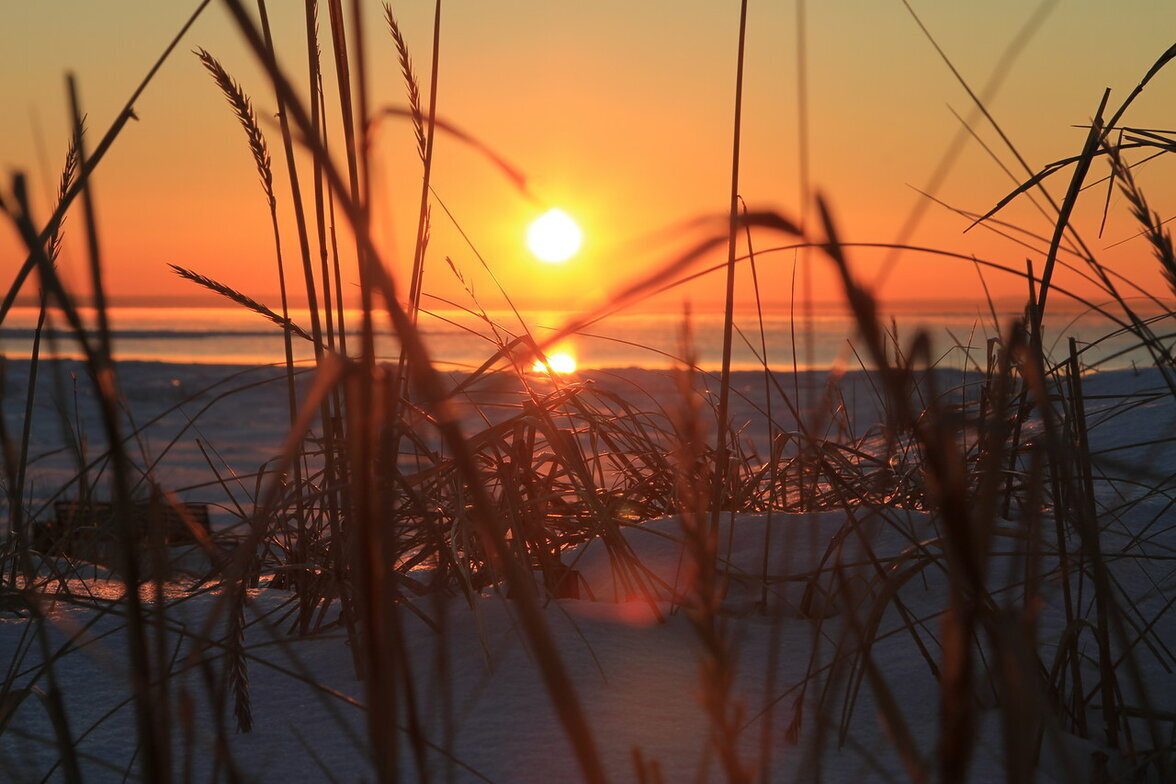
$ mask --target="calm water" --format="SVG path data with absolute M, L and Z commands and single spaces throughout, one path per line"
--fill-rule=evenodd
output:
M 254 365 L 281 362 L 284 352 L 281 330 L 255 314 L 236 308 L 113 308 L 111 314 L 115 352 L 119 359 L 181 363 L 212 363 Z M 671 367 L 681 354 L 682 316 L 675 314 L 625 314 L 597 323 L 552 349 L 573 355 L 580 367 Z M 786 313 L 765 313 L 764 334 L 769 363 L 776 368 L 806 367 L 827 368 L 838 362 L 850 368 L 860 365 L 852 346 L 859 343 L 851 320 L 841 314 L 825 312 L 797 322 L 795 330 Z M 949 367 L 983 365 L 988 338 L 996 334 L 990 312 L 962 307 L 953 312 L 942 307 L 906 308 L 894 315 L 894 322 L 904 346 L 919 328 L 929 332 L 938 362 Z M 452 311 L 422 317 L 421 325 L 434 359 L 447 368 L 477 367 L 493 353 L 497 341 L 509 340 L 523 330 L 512 313 L 489 313 L 493 326 L 467 313 Z M 1047 321 L 1047 338 L 1057 359 L 1067 352 L 1066 336 L 1076 337 L 1087 365 L 1114 369 L 1149 364 L 1148 355 L 1131 335 L 1113 336 L 1116 326 L 1097 315 L 1054 314 Z M 29 357 L 38 312 L 34 308 L 14 308 L 0 328 L 0 353 L 14 359 Z M 692 316 L 692 348 L 702 368 L 715 368 L 721 363 L 722 319 L 717 314 Z M 759 325 L 755 313 L 744 313 L 737 318 L 734 359 L 737 370 L 761 367 Z M 567 322 L 570 314 L 533 312 L 522 315 L 537 339 Z M 42 352 L 76 358 L 77 346 L 65 332 L 50 332 L 51 340 L 42 344 Z M 377 345 L 380 355 L 395 357 L 398 343 L 384 321 Z M 1176 319 L 1158 319 L 1151 328 L 1171 347 Z M 304 361 L 313 357 L 310 343 L 294 338 L 295 356 Z M 310 328 L 305 310 L 291 313 L 296 323 Z M 1018 315 L 1012 311 L 997 314 L 1003 326 Z M 351 326 L 359 323 L 358 313 L 350 312 Z

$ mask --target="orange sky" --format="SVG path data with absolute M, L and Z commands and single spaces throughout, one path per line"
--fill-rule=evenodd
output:
M 525 224 L 541 210 L 521 197 L 487 161 L 448 136 L 437 139 L 433 184 L 518 305 L 546 309 L 589 305 L 702 236 L 700 231 L 665 233 L 685 221 L 727 210 L 738 2 L 451 2 L 443 7 L 438 113 L 472 134 L 524 171 L 540 198 L 577 216 L 586 233 L 584 250 L 564 266 L 540 265 L 524 249 Z M 169 298 L 197 293 L 167 270 L 167 262 L 188 266 L 272 304 L 275 298 L 274 254 L 265 205 L 242 131 L 191 49 L 205 46 L 243 83 L 263 117 L 273 116 L 274 98 L 219 3 L 214 1 L 136 106 L 138 118 L 119 139 L 95 178 L 109 291 L 120 297 Z M 959 127 L 949 108 L 967 116 L 971 104 L 899 0 L 842 0 L 807 3 L 809 166 L 813 184 L 829 196 L 848 240 L 891 242 L 904 222 Z M 50 191 L 66 145 L 68 130 L 63 73 L 77 72 L 94 143 L 196 2 L 74 2 L 4 3 L 0 15 L 0 154 L 5 173 L 27 170 L 39 195 Z M 1069 1 L 1057 4 L 1012 69 L 989 108 L 1031 166 L 1074 154 L 1104 86 L 1115 106 L 1173 40 L 1176 3 Z M 800 214 L 795 4 L 773 0 L 750 3 L 741 193 L 752 207 Z M 1009 0 L 981 3 L 923 1 L 912 4 L 967 80 L 980 91 L 1036 4 Z M 381 127 L 376 148 L 379 235 L 396 275 L 409 267 L 420 173 L 408 124 L 394 120 Z M 1079 224 L 1103 260 L 1151 292 L 1166 291 L 1142 240 L 1101 251 L 1136 231 L 1116 194 L 1103 239 L 1095 235 L 1106 188 L 1094 188 L 1079 206 Z M 880 291 L 885 300 L 979 297 L 979 282 L 970 264 L 905 254 Z M 488 309 L 503 302 L 440 208 L 435 206 L 426 291 L 468 303 L 443 258 L 451 256 Z M 1043 255 L 977 229 L 963 236 L 964 220 L 938 207 L 929 210 L 911 241 L 1022 267 Z M 975 142 L 969 142 L 937 195 L 962 210 L 985 211 L 1012 187 L 1011 181 Z M 373 105 L 403 105 L 402 82 L 379 4 L 367 3 Z M 1176 90 L 1175 70 L 1160 73 L 1124 120 L 1135 127 L 1170 128 Z M 269 3 L 282 59 L 301 78 L 305 68 L 301 2 Z M 417 0 L 396 5 L 422 81 L 427 80 L 433 4 Z M 1140 170 L 1137 177 L 1164 218 L 1173 211 L 1172 167 L 1162 160 Z M 793 255 L 777 254 L 761 260 L 761 288 L 769 301 L 787 302 Z M 277 127 L 264 126 L 275 161 L 287 259 L 294 264 L 296 244 Z M 70 218 L 63 268 L 80 287 L 84 264 L 80 211 Z M 668 307 L 689 298 L 699 310 L 719 304 L 722 280 L 712 276 L 669 297 Z M 7 225 L 0 232 L 0 266 L 14 271 L 25 257 Z M 1050 224 L 1026 205 L 1010 210 L 1006 218 L 1040 235 Z M 815 297 L 835 299 L 837 292 L 819 259 L 813 262 Z M 1022 283 L 995 272 L 987 280 L 996 296 L 1022 296 Z M 1008 166 L 1013 160 L 990 127 L 977 120 L 975 129 Z M 878 257 L 859 251 L 854 258 L 863 277 L 871 278 Z M 1069 173 L 1054 178 L 1051 190 L 1060 198 Z M 739 301 L 749 303 L 750 285 L 743 276 Z M 757 246 L 777 245 L 777 237 L 762 236 Z M 1061 272 L 1056 282 L 1071 285 L 1073 274 Z

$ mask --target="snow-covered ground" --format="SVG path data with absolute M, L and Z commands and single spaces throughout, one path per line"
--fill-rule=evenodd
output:
M 739 751 L 747 771 L 774 781 L 906 780 L 907 770 L 878 715 L 878 692 L 862 679 L 862 638 L 872 639 L 868 655 L 911 731 L 922 760 L 933 761 L 939 730 L 939 687 L 932 667 L 943 659 L 940 636 L 947 593 L 941 545 L 942 521 L 929 514 L 861 507 L 813 515 L 725 515 L 717 537 L 726 589 L 714 620 L 736 662 L 730 705 L 738 707 Z M 691 563 L 679 517 L 623 529 L 652 592 L 637 596 L 618 582 L 615 562 L 598 539 L 563 557 L 585 581 L 581 599 L 552 600 L 542 609 L 612 781 L 636 781 L 634 754 L 657 765 L 664 782 L 724 780 L 701 702 L 707 653 L 689 611 Z M 423 596 L 399 616 L 422 732 L 433 745 L 424 760 L 433 781 L 555 782 L 580 780 L 578 768 L 511 599 L 491 588 L 474 598 Z M 93 603 L 45 605 L 47 637 L 38 640 L 26 615 L 0 613 L 0 655 L 10 690 L 0 704 L 0 780 L 40 781 L 61 758 L 49 709 L 54 690 L 61 695 L 87 781 L 119 781 L 135 757 L 135 727 L 122 616 L 117 584 L 92 580 Z M 235 735 L 228 717 L 230 757 L 245 781 L 374 781 L 365 726 L 365 683 L 355 678 L 351 650 L 340 630 L 301 639 L 289 635 L 291 594 L 263 585 L 249 594 L 245 636 L 253 732 Z M 1100 486 L 1101 540 L 1132 639 L 1144 628 L 1149 640 L 1132 650 L 1150 705 L 1169 712 L 1176 701 L 1176 619 L 1169 607 L 1176 590 L 1170 559 L 1176 546 L 1174 494 L 1176 407 L 1169 398 L 1139 398 L 1139 405 L 1109 418 L 1098 413 L 1112 403 L 1096 396 L 1158 388 L 1155 375 L 1123 372 L 1091 376 L 1086 384 L 1096 466 L 1164 491 L 1136 504 L 1139 490 L 1126 483 Z M 162 412 L 141 453 L 167 455 L 160 469 L 177 486 L 207 481 L 209 447 L 220 467 L 248 473 L 274 456 L 284 434 L 283 396 L 272 372 L 247 374 L 224 389 L 259 380 L 262 385 L 233 393 L 196 417 L 201 404 L 186 397 L 225 369 L 138 365 L 122 376 L 130 409 L 140 423 Z M 196 644 L 206 625 L 223 630 L 221 595 L 215 588 L 189 594 L 176 584 L 167 600 L 168 703 L 173 708 L 174 769 L 196 781 L 212 780 L 218 754 L 203 658 L 219 673 L 221 658 Z M 1047 727 L 1039 772 L 1048 781 L 1087 780 L 1104 750 L 1113 774 L 1127 763 L 1105 745 L 1100 712 L 1090 710 L 1090 740 Z M 1053 665 L 1066 630 L 1056 559 L 1047 536 L 1036 631 L 1043 666 Z M 1004 781 L 1001 712 L 983 689 L 971 781 Z M 593 373 L 593 382 L 649 406 L 674 390 L 665 374 L 630 371 Z M 989 565 L 989 587 L 997 606 L 1023 607 L 1019 583 L 1026 564 L 998 554 Z M 33 455 L 52 449 L 60 401 L 73 395 L 65 384 L 37 399 Z M 850 376 L 845 399 L 863 432 L 877 410 L 866 381 Z M 33 464 L 42 490 L 71 472 L 70 460 L 53 454 Z M 747 401 L 737 403 L 733 419 L 748 421 L 747 438 L 764 444 L 766 427 Z M 995 534 L 993 553 L 1013 553 L 1025 523 L 1012 521 Z M 1082 641 L 1086 689 L 1097 682 L 1093 636 Z M 420 778 L 406 741 L 400 750 L 406 781 Z M 12 392 L 3 401 L 9 432 L 20 432 Z M 754 398 L 763 380 L 749 373 L 734 385 Z M 1140 696 L 1122 664 L 1120 685 L 1133 705 Z M 52 683 L 39 665 L 46 653 L 59 654 Z M 1094 620 L 1089 581 L 1077 612 Z M 79 385 L 81 430 L 94 416 Z M 25 382 L 19 362 L 7 375 L 10 392 Z M 908 568 L 911 576 L 893 596 L 888 590 Z M 804 708 L 795 740 L 785 731 Z M 1134 721 L 1135 744 L 1151 744 Z M 875 611 L 877 630 L 861 629 Z M 445 629 L 438 636 L 420 616 Z M 1167 744 L 1174 727 L 1161 723 Z M 186 494 L 198 501 L 207 487 Z

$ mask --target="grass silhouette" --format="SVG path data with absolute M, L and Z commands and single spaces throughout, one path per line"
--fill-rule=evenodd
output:
M 277 193 L 267 144 L 246 92 L 207 50 L 195 53 L 244 127 L 270 210 L 281 296 L 280 313 L 226 283 L 177 266 L 175 272 L 276 324 L 286 339 L 281 375 L 232 379 L 177 403 L 197 428 L 211 404 L 283 388 L 288 429 L 281 453 L 249 475 L 223 472 L 212 443 L 203 454 L 234 528 L 195 540 L 207 563 L 198 581 L 169 574 L 161 533 L 167 509 L 186 515 L 175 489 L 157 478 L 144 424 L 127 401 L 107 322 L 91 178 L 184 26 L 92 152 L 78 108 L 53 214 L 38 222 L 19 174 L 0 202 L 29 253 L 4 297 L 0 323 L 31 280 L 40 286 L 40 313 L 22 388 L 4 386 L 5 493 L 9 521 L 0 555 L 0 607 L 21 617 L 0 691 L 0 736 L 38 745 L 47 764 L 25 767 L 16 752 L 0 755 L 10 777 L 79 781 L 115 774 L 152 781 L 261 777 L 242 737 L 266 729 L 261 682 L 309 692 L 364 764 L 340 769 L 314 741 L 320 727 L 294 722 L 297 744 L 320 778 L 422 781 L 489 780 L 465 755 L 487 752 L 458 739 L 482 683 L 469 658 L 492 659 L 498 624 L 515 632 L 527 651 L 516 689 L 544 697 L 554 730 L 544 736 L 584 781 L 663 781 L 689 767 L 699 780 L 813 780 L 843 752 L 878 776 L 964 782 L 975 769 L 1009 779 L 1169 780 L 1173 774 L 1171 683 L 1172 532 L 1171 407 L 1176 400 L 1169 310 L 1143 317 L 1084 242 L 1071 216 L 1096 159 L 1103 158 L 1168 281 L 1176 268 L 1170 235 L 1134 178 L 1126 154 L 1172 152 L 1171 134 L 1120 125 L 1133 99 L 1176 53 L 1166 51 L 1109 118 L 1104 95 L 1080 152 L 1028 177 L 976 223 L 989 226 L 1004 206 L 1037 190 L 1054 221 L 1041 272 L 929 250 L 940 263 L 984 264 L 1025 280 L 1026 310 L 988 342 L 984 366 L 949 375 L 939 366 L 926 333 L 903 343 L 851 260 L 861 245 L 842 241 L 831 198 L 816 193 L 803 220 L 740 205 L 740 88 L 735 89 L 731 203 L 723 224 L 656 268 L 617 285 L 608 303 L 542 335 L 515 309 L 519 325 L 495 323 L 468 285 L 468 313 L 488 326 L 485 364 L 456 378 L 439 371 L 421 327 L 432 203 L 429 172 L 438 131 L 469 141 L 525 193 L 526 181 L 497 154 L 437 115 L 441 4 L 437 3 L 427 103 L 391 7 L 383 19 L 407 89 L 407 111 L 369 106 L 362 4 L 337 1 L 306 2 L 307 89 L 279 65 L 263 1 L 256 21 L 239 0 L 225 4 L 274 93 L 291 193 Z M 761 396 L 732 381 L 735 269 L 780 248 L 752 249 L 752 237 L 771 237 L 831 265 L 858 332 L 859 371 L 830 370 L 821 397 L 801 395 L 796 346 L 783 374 L 763 333 L 764 306 L 756 277 Z M 615 310 L 693 279 L 708 252 L 727 246 L 723 368 L 716 379 L 699 369 L 686 312 L 677 369 L 652 390 L 631 376 L 580 378 L 532 371 L 534 360 Z M 695 668 L 672 686 L 691 696 L 703 744 L 696 758 L 668 760 L 666 746 L 635 744 L 604 721 L 588 675 L 624 679 L 607 643 L 646 626 L 684 633 Z M 77 474 L 47 499 L 30 486 L 32 410 L 47 376 L 63 389 L 66 365 L 41 350 L 59 313 L 78 346 L 102 430 L 100 447 L 64 412 L 58 424 L 72 445 Z M 371 131 L 379 116 L 408 117 L 423 170 L 410 281 L 396 280 L 371 230 Z M 1153 360 L 1136 381 L 1102 386 L 1073 337 L 1055 358 L 1043 332 L 1048 305 L 1069 294 L 1052 280 L 1066 255 L 1085 265 L 1102 298 L 1096 307 Z M 32 536 L 66 495 L 83 505 L 109 497 L 115 547 L 98 560 Z M 66 216 L 80 196 L 98 319 L 91 329 L 54 264 Z M 106 714 L 87 713 L 74 665 L 105 645 L 131 684 Z M 310 324 L 291 321 L 278 211 L 292 206 Z M 315 646 L 336 642 L 360 697 L 327 684 Z M 505 749 L 536 726 L 477 702 L 483 725 L 520 721 L 498 736 Z M 346 319 L 340 283 L 349 264 L 361 284 L 361 319 Z M 736 403 L 752 411 L 771 448 L 760 455 L 731 411 Z M 129 730 L 120 708 L 133 711 L 133 739 L 97 751 L 89 739 Z M 387 362 L 374 350 L 381 323 L 395 331 L 400 354 Z M 857 421 L 846 401 L 855 393 L 871 396 L 875 421 Z M 1068 168 L 1072 177 L 1060 203 L 1043 190 L 1046 178 Z M 336 79 L 329 102 L 319 52 L 329 43 Z M 913 698 L 905 678 L 931 683 L 934 706 Z M 1144 435 L 1137 420 L 1153 411 L 1169 430 Z M 292 340 L 312 343 L 313 363 L 295 363 Z M 356 247 L 341 251 L 333 227 L 346 222 Z M 8 406 L 24 412 L 20 435 L 8 432 Z M 880 728 L 864 737 L 862 715 L 874 711 Z M 742 4 L 738 66 L 741 80 L 746 3 Z M 603 628 L 590 613 L 627 619 Z M 591 656 L 568 652 L 578 635 Z

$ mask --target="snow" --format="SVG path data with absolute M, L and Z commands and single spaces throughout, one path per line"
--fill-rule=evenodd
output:
M 770 780 L 870 781 L 907 778 L 902 762 L 879 717 L 877 696 L 868 684 L 846 699 L 861 673 L 860 657 L 837 658 L 859 647 L 855 623 L 878 607 L 878 627 L 869 653 L 909 725 L 922 759 L 932 760 L 939 729 L 938 684 L 915 638 L 939 661 L 939 636 L 948 588 L 940 563 L 942 521 L 926 513 L 860 506 L 812 515 L 722 515 L 717 540 L 726 587 L 714 618 L 736 660 L 731 703 L 740 709 L 740 755 L 749 770 L 758 770 L 763 749 L 770 750 Z M 617 580 L 616 562 L 598 539 L 563 557 L 583 579 L 585 598 L 546 601 L 542 613 L 573 682 L 611 781 L 636 781 L 634 753 L 656 763 L 665 782 L 724 780 L 699 699 L 706 651 L 691 620 L 691 557 L 683 545 L 683 518 L 669 517 L 620 530 L 654 590 L 638 595 Z M 547 782 L 581 780 L 579 771 L 511 599 L 492 587 L 474 598 L 427 596 L 412 600 L 418 611 L 446 629 L 440 637 L 409 611 L 398 615 L 424 733 L 436 747 L 427 754 L 427 772 L 437 781 Z M 247 781 L 375 781 L 365 726 L 365 682 L 355 679 L 351 651 L 340 629 L 301 638 L 289 635 L 291 595 L 263 584 L 248 597 L 245 640 L 254 731 L 245 735 L 232 732 L 232 698 L 227 703 L 230 756 Z M 87 586 L 100 595 L 94 602 L 44 604 L 47 651 L 59 652 L 55 688 L 37 666 L 44 656 L 26 614 L 0 613 L 0 661 L 12 663 L 7 682 L 26 695 L 0 730 L 0 779 L 40 781 L 60 759 L 47 697 L 56 688 L 63 700 L 87 780 L 118 780 L 135 758 L 135 726 L 118 583 L 95 578 Z M 148 440 L 155 451 L 181 432 L 160 468 L 170 481 L 195 484 L 208 466 L 194 439 L 215 446 L 223 466 L 246 474 L 272 457 L 282 440 L 284 414 L 270 371 L 241 377 L 263 383 L 216 402 L 187 430 L 196 404 L 179 394 L 216 382 L 217 368 L 142 364 L 127 368 L 122 380 L 139 421 L 163 413 Z M 196 639 L 203 627 L 223 628 L 223 596 L 215 584 L 190 594 L 176 583 L 167 599 L 168 704 L 173 708 L 174 769 L 210 781 L 216 766 L 215 725 L 203 657 L 219 672 L 218 651 L 201 651 Z M 1155 557 L 1176 547 L 1176 513 L 1155 499 L 1133 504 L 1128 489 L 1102 494 L 1103 542 L 1128 618 L 1138 625 L 1154 622 L 1153 640 L 1176 641 L 1173 570 Z M 1151 399 L 1102 423 L 1097 397 L 1088 408 L 1095 454 L 1176 434 L 1176 413 L 1170 396 Z M 1039 774 L 1048 782 L 1090 775 L 1092 753 L 1104 751 L 1099 715 L 1091 711 L 1091 740 L 1047 731 Z M 1003 781 L 1001 712 L 984 703 L 969 781 Z M 673 389 L 667 375 L 628 370 L 595 374 L 592 382 L 645 406 Z M 1166 442 L 1105 453 L 1110 465 L 1156 476 L 1170 488 L 1176 449 Z M 1135 652 L 1152 706 L 1176 704 L 1176 676 L 1166 669 L 1172 653 L 1139 647 Z M 1047 580 L 1036 620 L 1043 660 L 1049 667 L 1065 622 L 1058 580 Z M 1020 561 L 997 555 L 989 566 L 989 586 L 996 604 L 1017 607 Z M 1157 389 L 1156 376 L 1126 372 L 1095 374 L 1086 385 L 1090 395 Z M 751 400 L 736 404 L 734 418 L 749 421 L 748 440 L 766 444 L 756 375 L 736 380 Z M 50 450 L 60 400 L 37 397 L 34 455 Z M 862 379 L 848 374 L 852 420 L 864 425 L 876 411 Z M 68 472 L 69 460 L 51 456 L 34 464 L 45 489 Z M 997 532 L 992 551 L 1006 554 L 1027 523 L 1012 519 Z M 889 577 L 909 567 L 911 575 L 898 592 L 908 624 L 887 589 Z M 399 750 L 406 781 L 421 779 L 406 741 Z M 799 704 L 805 707 L 798 743 L 784 737 Z M 19 413 L 4 399 L 9 432 L 19 432 Z M 9 388 L 21 389 L 23 366 L 11 363 Z M 1047 535 L 1043 569 L 1056 564 Z M 191 741 L 184 741 L 184 715 L 191 716 Z M 78 422 L 94 416 L 83 399 Z M 766 605 L 762 602 L 764 573 L 770 578 Z M 1112 773 L 1125 763 L 1110 752 Z

